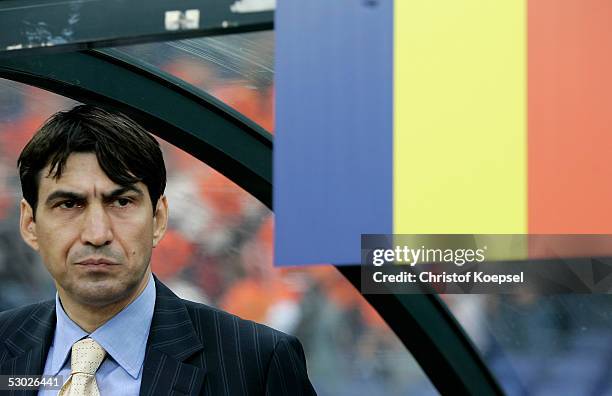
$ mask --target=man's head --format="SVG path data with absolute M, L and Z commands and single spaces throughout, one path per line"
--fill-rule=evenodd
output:
M 60 296 L 69 298 L 83 305 L 104 306 L 128 299 L 144 287 L 147 278 L 152 248 L 161 240 L 166 229 L 168 210 L 165 195 L 166 172 L 159 143 L 140 126 L 122 114 L 109 112 L 92 106 L 84 105 L 54 115 L 40 128 L 21 153 L 18 164 L 24 199 L 21 203 L 20 231 L 26 243 L 39 252 L 47 268 L 55 280 Z

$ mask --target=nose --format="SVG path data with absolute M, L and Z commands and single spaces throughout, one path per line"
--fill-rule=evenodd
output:
M 110 244 L 114 238 L 111 220 L 108 214 L 102 205 L 97 205 L 93 204 L 88 206 L 84 214 L 83 225 L 81 236 L 81 242 L 86 245 L 98 246 L 102 246 Z

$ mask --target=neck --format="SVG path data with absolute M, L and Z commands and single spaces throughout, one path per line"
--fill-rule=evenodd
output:
M 64 290 L 58 287 L 58 292 L 62 307 L 70 319 L 85 331 L 91 333 L 108 321 L 136 299 L 144 290 L 149 280 L 150 274 L 148 271 L 137 289 L 126 298 L 103 306 L 97 305 L 84 304 L 75 300 L 68 296 Z

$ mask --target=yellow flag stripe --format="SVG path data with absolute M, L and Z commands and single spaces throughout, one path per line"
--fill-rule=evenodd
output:
M 396 0 L 394 17 L 394 232 L 407 234 L 440 233 L 492 234 L 497 233 L 527 233 L 526 70 L 526 5 L 524 1 L 456 0 Z

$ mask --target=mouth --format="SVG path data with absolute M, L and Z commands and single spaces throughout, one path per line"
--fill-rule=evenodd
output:
M 103 267 L 107 267 L 119 265 L 120 264 L 107 259 L 101 258 L 95 259 L 91 258 L 75 263 L 75 265 L 89 267 L 94 268 L 98 267 L 102 268 Z

